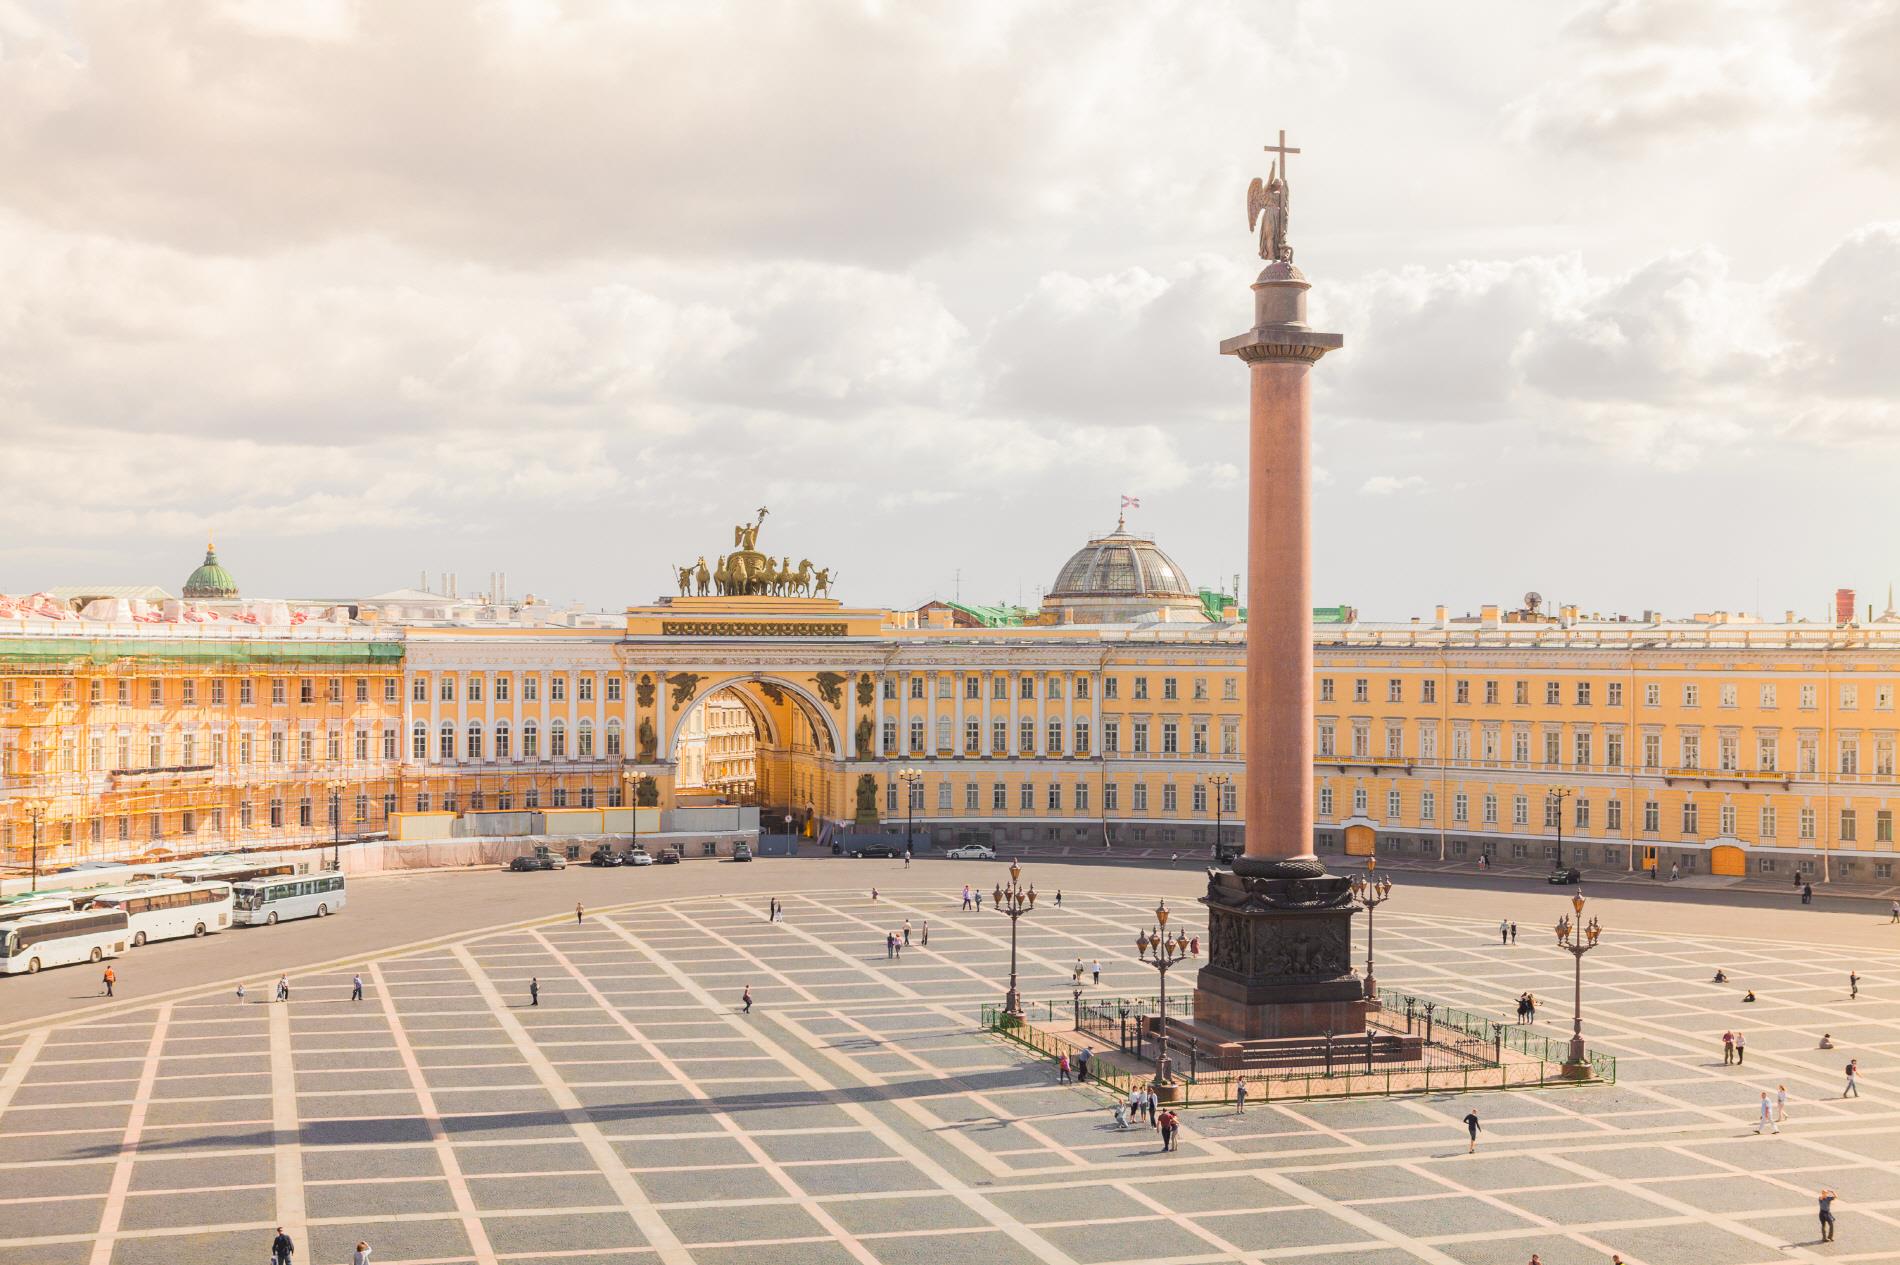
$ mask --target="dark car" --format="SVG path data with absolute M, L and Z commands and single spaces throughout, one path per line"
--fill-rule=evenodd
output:
M 1547 882 L 1554 885 L 1577 884 L 1581 881 L 1581 871 L 1574 867 L 1554 870 L 1547 878 Z
M 731 860 L 735 862 L 751 862 L 754 858 L 750 846 L 744 843 L 735 843 L 732 850 Z
M 565 869 L 566 860 L 545 847 L 537 847 L 533 853 L 521 855 L 512 859 L 509 865 L 509 870 L 517 872 L 547 871 Z
M 605 845 L 601 845 L 592 852 L 588 859 L 588 864 L 600 867 L 615 867 L 624 864 L 625 860 L 622 854 Z
M 901 855 L 900 849 L 893 843 L 876 840 L 855 841 L 848 839 L 842 844 L 845 855 L 852 857 L 874 857 L 895 858 Z
M 657 857 L 657 864 L 676 864 L 681 862 L 681 855 L 677 848 L 668 847 L 661 850 Z

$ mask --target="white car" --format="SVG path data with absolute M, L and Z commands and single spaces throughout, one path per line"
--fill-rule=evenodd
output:
M 947 851 L 945 855 L 950 859 L 969 860 L 994 860 L 996 855 L 993 849 L 984 845 L 972 844 Z
M 652 866 L 654 862 L 650 854 L 643 850 L 634 850 L 627 853 L 625 859 L 625 864 L 633 866 Z

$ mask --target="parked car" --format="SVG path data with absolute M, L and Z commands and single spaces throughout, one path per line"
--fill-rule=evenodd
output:
M 654 858 L 643 848 L 630 849 L 625 855 L 624 864 L 631 866 L 650 866 L 654 864 Z
M 681 862 L 682 858 L 678 848 L 668 847 L 661 850 L 657 858 L 657 864 L 676 864 Z
M 751 862 L 754 858 L 750 846 L 742 842 L 733 844 L 731 860 L 735 862 Z
M 994 860 L 996 855 L 993 849 L 987 846 L 978 844 L 969 844 L 947 851 L 946 855 L 949 859 L 968 860 Z
M 846 855 L 852 857 L 876 857 L 895 858 L 901 855 L 901 851 L 897 845 L 889 842 L 875 839 L 858 841 L 848 838 L 841 844 Z
M 509 870 L 516 872 L 524 872 L 558 870 L 565 868 L 566 859 L 545 846 L 537 846 L 533 852 L 515 857 L 510 863 Z
M 1555 869 L 1548 877 L 1547 882 L 1554 885 L 1577 884 L 1582 880 L 1580 870 L 1574 867 Z
M 588 864 L 600 867 L 615 867 L 624 864 L 624 857 L 607 845 L 603 844 L 597 847 L 590 855 L 588 859 Z

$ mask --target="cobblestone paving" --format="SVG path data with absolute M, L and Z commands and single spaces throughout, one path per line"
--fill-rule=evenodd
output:
M 1114 1130 L 1104 1100 L 972 1031 L 976 1005 L 997 996 L 1009 956 L 1007 921 L 916 891 L 788 894 L 786 922 L 768 923 L 761 899 L 698 898 L 643 905 L 364 963 L 365 1001 L 348 1001 L 349 972 L 295 977 L 289 1004 L 270 1003 L 266 963 L 244 1002 L 221 990 L 0 1038 L 0 1265 L 138 1265 L 261 1260 L 275 1224 L 289 1227 L 305 1265 L 342 1261 L 360 1237 L 391 1262 L 918 1263 L 1273 1261 L 1366 1265 L 1608 1262 L 1614 1250 L 1634 1265 L 1732 1265 L 1793 1259 L 1900 1260 L 1900 1132 L 1884 1077 L 1900 1041 L 1900 954 L 1691 935 L 1611 934 L 1586 963 L 1586 1017 L 1594 1043 L 1622 1060 L 1616 1087 L 1227 1107 L 1192 1111 L 1179 1154 L 1160 1155 L 1152 1132 Z M 1388 911 L 1378 916 L 1382 980 L 1499 1018 L 1528 987 L 1566 1031 L 1571 963 L 1542 928 L 1501 947 L 1494 922 Z M 1103 993 L 1151 990 L 1153 973 L 1128 960 L 1143 901 L 1071 892 L 1060 910 L 1046 901 L 1021 925 L 1026 994 L 1064 1000 L 1073 959 L 1103 962 Z M 1789 1090 L 1789 1118 L 1780 1135 L 1755 1136 L 1757 1093 Z M 1822 1184 L 1839 1189 L 1840 1240 L 1818 1244 L 1813 1199 Z M 1866 1067 L 1865 1097 L 1842 1100 L 1840 1068 L 1851 1054 Z M 1718 1035 L 1732 1025 L 1746 1032 L 1746 1064 L 1724 1067 Z M 913 947 L 889 961 L 881 937 L 909 918 Z M 1478 1154 L 1468 1156 L 1460 1119 L 1475 1106 L 1485 1123 Z M 1861 998 L 1846 996 L 1851 967 L 1863 973 Z M 749 1016 L 737 1004 L 748 983 L 758 1001 Z

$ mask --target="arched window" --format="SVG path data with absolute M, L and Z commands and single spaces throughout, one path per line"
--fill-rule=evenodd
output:
M 537 723 L 531 719 L 523 722 L 521 733 L 521 754 L 524 759 L 539 759 L 538 727 Z
M 481 759 L 483 752 L 483 726 L 478 722 L 472 722 L 467 726 L 465 755 L 470 759 Z
M 428 734 L 426 724 L 418 721 L 413 727 L 412 734 L 412 757 L 417 760 L 426 760 L 428 756 Z
M 558 718 L 551 721 L 549 732 L 549 755 L 553 758 L 564 758 L 566 754 L 566 734 L 564 721 Z
M 493 736 L 493 753 L 496 759 L 506 759 L 511 758 L 510 726 L 504 721 L 496 724 Z
M 576 737 L 576 756 L 582 758 L 589 758 L 593 756 L 594 738 L 593 726 L 590 719 L 584 718 L 578 721 Z
M 439 737 L 439 758 L 443 760 L 450 760 L 454 759 L 455 733 L 455 728 L 452 722 L 445 722 L 440 726 Z
M 605 740 L 606 746 L 605 755 L 609 757 L 617 757 L 623 754 L 622 733 L 622 725 L 618 719 L 611 719 L 607 722 Z

